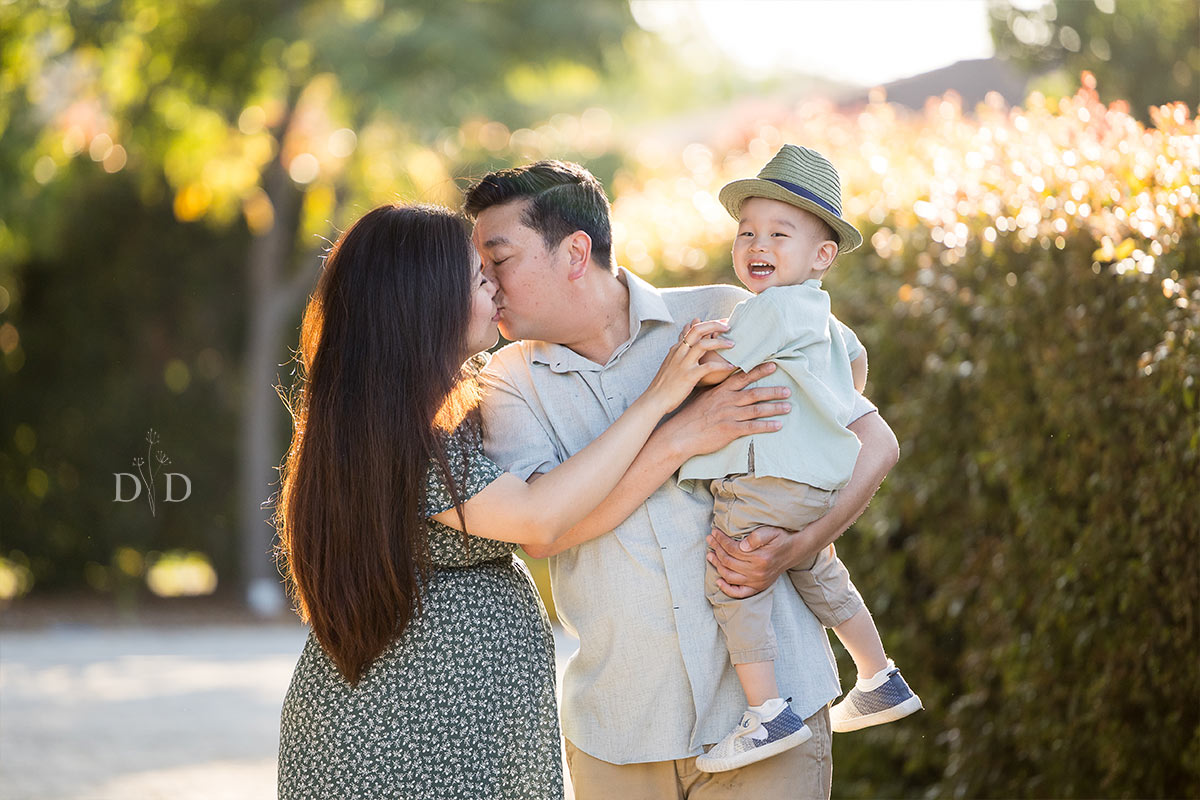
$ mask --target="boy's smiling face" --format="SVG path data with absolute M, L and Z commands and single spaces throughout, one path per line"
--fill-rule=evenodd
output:
M 837 243 L 828 236 L 827 227 L 819 217 L 805 210 L 781 201 L 759 197 L 749 197 L 741 204 L 739 227 L 732 248 L 733 265 L 738 278 L 748 289 L 757 294 L 772 286 L 798 285 L 809 278 L 821 278 L 836 256 Z

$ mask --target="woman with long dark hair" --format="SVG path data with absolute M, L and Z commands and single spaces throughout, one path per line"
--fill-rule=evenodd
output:
M 698 363 L 701 354 L 729 345 L 698 332 L 674 346 L 647 390 L 596 442 L 531 484 L 503 472 L 482 453 L 473 355 L 498 341 L 495 287 L 483 274 L 461 217 L 433 206 L 383 206 L 368 213 L 345 232 L 331 250 L 303 320 L 300 341 L 301 386 L 291 403 L 294 429 L 276 512 L 282 562 L 297 610 L 312 628 L 283 706 L 279 763 L 279 797 L 557 798 L 562 796 L 560 741 L 554 695 L 553 645 L 548 622 L 527 570 L 513 554 L 517 544 L 551 544 L 597 506 L 611 491 L 657 423 L 715 368 Z

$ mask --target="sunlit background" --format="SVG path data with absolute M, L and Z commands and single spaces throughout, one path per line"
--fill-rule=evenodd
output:
M 868 392 L 900 438 L 903 456 L 865 516 L 838 545 L 928 711 L 902 724 L 835 740 L 835 797 L 1200 797 L 1200 524 L 1200 424 L 1196 380 L 1200 372 L 1200 130 L 1200 10 L 1194 0 L 845 0 L 594 0 L 590 3 L 284 0 L 0 0 L 0 608 L 0 780 L 27 797 L 123 796 L 212 796 L 205 775 L 242 797 L 272 783 L 274 718 L 301 641 L 273 564 L 270 501 L 289 426 L 275 387 L 290 387 L 299 316 L 330 239 L 373 205 L 398 200 L 459 204 L 464 187 L 488 170 L 545 157 L 585 163 L 610 189 L 617 260 L 660 286 L 735 281 L 727 254 L 734 225 L 715 198 L 726 181 L 753 175 L 784 142 L 803 144 L 827 154 L 841 171 L 845 210 L 868 244 L 840 260 L 827 281 L 836 314 L 854 327 L 871 353 Z M 81 735 L 137 728 L 143 736 L 112 739 L 107 765 L 89 771 Z M 179 701 L 166 731 L 126 704 L 168 695 Z M 197 756 L 152 751 L 193 714 Z M 253 711 L 252 736 L 222 742 L 222 724 Z M 544 565 L 531 562 L 552 611 Z
M 738 72 L 752 79 L 787 73 L 816 75 L 853 86 L 871 86 L 909 77 L 966 60 L 991 58 L 996 52 L 989 29 L 988 9 L 985 0 L 855 0 L 851 2 L 775 2 L 771 0 L 703 0 L 699 2 L 665 2 L 653 0 L 633 0 L 630 5 L 635 21 L 679 51 L 690 69 L 699 74 L 720 68 L 720 63 L 713 59 L 714 50 L 730 62 Z M 1029 3 L 1016 3 L 1017 8 L 1029 8 Z

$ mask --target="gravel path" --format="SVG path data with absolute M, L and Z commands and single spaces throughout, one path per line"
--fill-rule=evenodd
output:
M 0 796 L 8 800 L 244 800 L 274 798 L 279 710 L 307 631 L 298 624 L 115 628 L 62 626 L 38 631 L 0 631 Z M 556 628 L 559 673 L 577 643 Z

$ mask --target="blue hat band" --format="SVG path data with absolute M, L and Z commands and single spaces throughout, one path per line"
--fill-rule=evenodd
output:
M 842 218 L 840 212 L 838 211 L 826 201 L 812 192 L 798 185 L 786 181 L 773 178 L 765 178 L 764 180 L 768 181 L 815 203 L 836 216 L 840 221 Z

